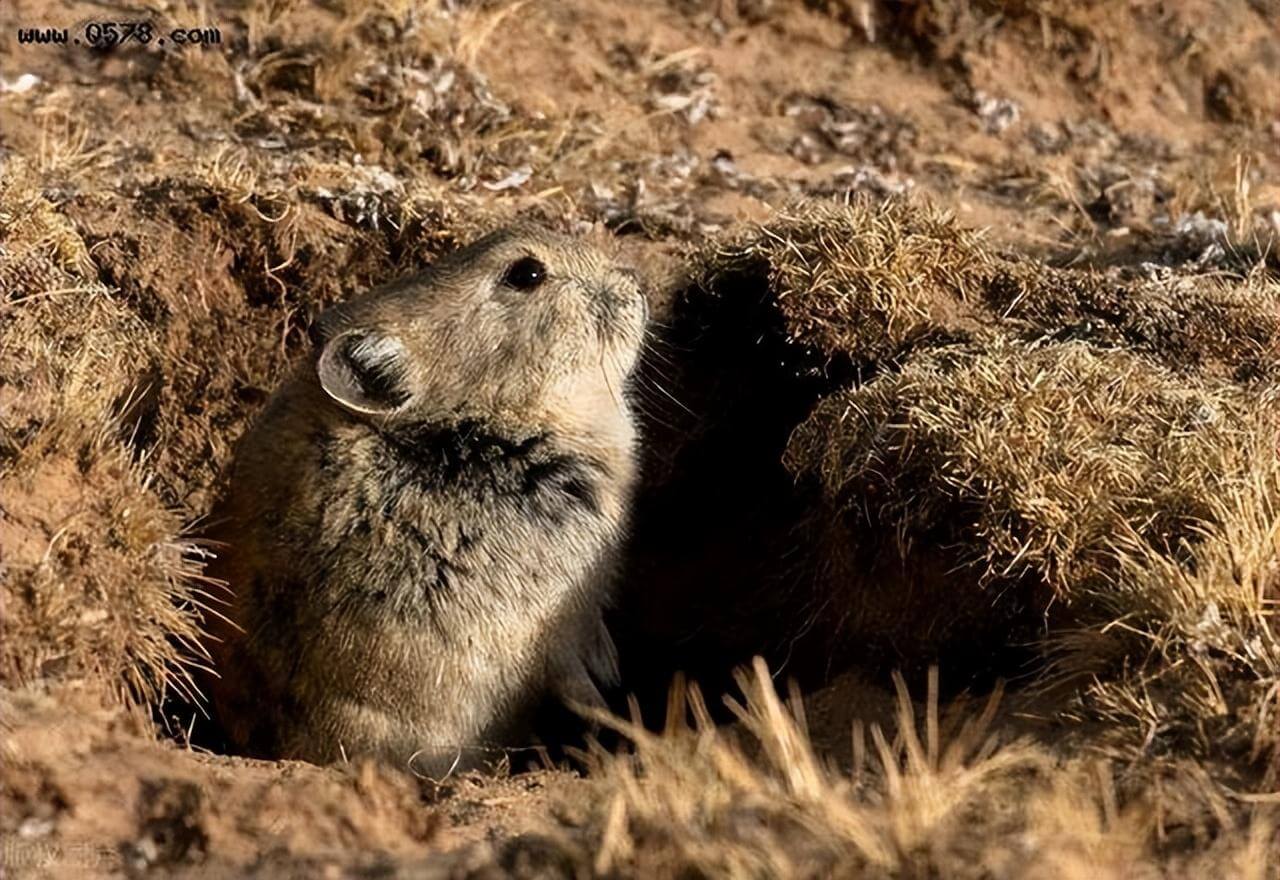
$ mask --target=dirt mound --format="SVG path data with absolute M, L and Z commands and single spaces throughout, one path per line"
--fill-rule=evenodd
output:
M 395 865 L 420 863 L 443 849 L 462 849 L 455 862 L 485 864 L 492 858 L 483 845 L 483 832 L 461 837 L 449 827 L 448 815 L 470 810 L 478 830 L 502 820 L 516 828 L 535 819 L 538 812 L 522 813 L 523 801 L 544 787 L 536 775 L 523 783 L 495 781 L 493 789 L 477 796 L 473 782 L 461 779 L 452 785 L 455 796 L 446 808 L 434 808 L 423 802 L 433 797 L 410 775 L 372 765 L 321 768 L 299 763 L 274 764 L 184 751 L 172 743 L 158 747 L 144 738 L 145 728 L 139 720 L 101 706 L 91 695 L 63 688 L 50 695 L 21 691 L 5 695 L 2 707 L 7 724 L 3 749 L 6 772 L 1 789 L 7 805 L 0 829 L 6 836 L 5 865 L 38 877 L 43 869 L 61 876 L 139 875 L 156 871 L 178 876 L 278 876 L 281 872 L 380 871 Z M 484 803 L 497 798 L 501 807 Z
M 45 200 L 33 194 L 19 164 L 0 191 L 0 223 L 6 250 L 0 269 L 5 298 L 0 318 L 0 394 L 6 402 L 0 424 L 1 549 L 6 575 L 0 588 L 6 634 L 0 653 L 0 675 L 12 684 L 48 677 L 87 680 L 126 700 L 155 705 L 169 687 L 189 687 L 188 665 L 199 658 L 196 648 L 199 562 L 187 557 L 195 548 L 184 538 L 182 522 L 152 491 L 153 477 L 124 445 L 132 412 L 146 393 L 145 378 L 156 357 L 155 334 L 97 279 L 85 246 L 73 226 Z
M 1277 414 L 1274 403 L 1226 385 L 1189 382 L 1126 352 L 1093 350 L 1079 342 L 1030 348 L 1000 339 L 917 354 L 901 371 L 824 399 L 791 438 L 786 460 L 797 476 L 817 477 L 838 524 L 826 540 L 845 547 L 838 570 L 851 585 L 844 624 L 849 639 L 884 638 L 888 618 L 894 643 L 904 645 L 923 622 L 895 610 L 894 586 L 859 579 L 857 562 L 877 553 L 893 553 L 910 572 L 916 546 L 942 547 L 947 575 L 923 602 L 925 630 L 945 643 L 965 638 L 963 609 L 979 605 L 999 621 L 1029 617 L 1050 661 L 1049 672 L 1096 683 L 1088 703 L 1129 724 L 1124 739 L 1150 754 L 1194 746 L 1196 753 L 1258 760 L 1276 746 L 1268 705 L 1280 666 L 1279 642 L 1267 619 L 1268 598 L 1274 595 Z M 1124 702 L 1141 692 L 1140 712 Z
M 869 366 L 910 352 L 918 343 L 959 338 L 993 325 L 1026 338 L 1079 339 L 1097 347 L 1122 347 L 1145 354 L 1176 370 L 1204 369 L 1247 380 L 1273 369 L 1280 328 L 1276 286 L 1265 279 L 1151 270 L 1151 274 L 1065 270 L 1001 253 L 981 236 L 930 205 L 896 199 L 873 201 L 864 197 L 847 206 L 812 201 L 790 208 L 743 242 L 706 251 L 700 286 L 716 288 L 721 278 L 762 273 L 774 291 L 791 339 L 827 357 Z

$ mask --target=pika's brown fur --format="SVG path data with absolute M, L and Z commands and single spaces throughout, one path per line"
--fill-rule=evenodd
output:
M 616 683 L 616 655 L 601 619 L 624 532 L 634 471 L 635 430 L 624 390 L 642 344 L 646 307 L 634 275 L 589 244 L 536 229 L 516 228 L 489 235 L 425 271 L 332 309 L 317 322 L 315 355 L 279 390 L 238 448 L 222 520 L 226 546 L 219 570 L 233 590 L 231 622 L 215 649 L 220 678 L 212 687 L 221 722 L 236 745 L 251 751 L 322 762 L 363 753 L 437 772 L 477 762 L 491 746 L 519 742 L 531 706 L 547 693 L 588 704 L 600 702 L 596 683 Z

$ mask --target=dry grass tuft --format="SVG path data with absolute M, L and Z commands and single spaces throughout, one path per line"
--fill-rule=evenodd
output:
M 1226 817 L 1213 844 L 1188 845 L 1213 817 L 1212 795 L 1189 784 L 1181 790 L 1120 795 L 1113 773 L 1103 761 L 1064 761 L 1023 740 L 1005 741 L 990 729 L 998 694 L 976 718 L 957 711 L 939 712 L 936 677 L 920 709 L 899 680 L 896 731 L 871 728 L 854 727 L 852 764 L 844 771 L 814 752 L 799 699 L 780 700 L 764 662 L 757 659 L 753 670 L 738 677 L 746 700 L 729 701 L 740 723 L 729 729 L 713 726 L 698 690 L 674 690 L 665 731 L 654 734 L 638 724 L 602 718 L 632 740 L 634 750 L 624 755 L 592 754 L 596 798 L 586 817 L 567 815 L 567 826 L 551 837 L 514 840 L 503 860 L 519 864 L 521 851 L 557 854 L 556 862 L 571 876 L 862 877 L 1132 878 L 1165 876 L 1163 870 L 1230 870 L 1233 876 L 1264 878 L 1274 863 L 1268 847 L 1276 829 L 1261 810 L 1243 824 Z
M 1169 559 L 1187 559 L 1204 542 L 1217 499 L 1231 497 L 1251 510 L 1265 504 L 1272 489 L 1252 473 L 1263 466 L 1258 454 L 1275 440 L 1274 410 L 1232 384 L 1206 381 L 1197 385 L 1126 351 L 1096 349 L 1080 342 L 1028 344 L 998 336 L 919 352 L 897 372 L 887 372 L 867 384 L 827 396 L 793 435 L 786 460 L 793 472 L 817 474 L 830 501 L 842 512 L 854 511 L 866 493 L 873 494 L 886 527 L 905 536 L 945 528 L 981 568 L 984 580 L 1018 579 L 1027 574 L 1048 584 L 1059 599 L 1114 584 L 1128 554 L 1110 545 L 1127 532 Z
M 209 599 L 199 587 L 197 548 L 183 536 L 181 520 L 158 500 L 143 469 L 121 442 L 118 423 L 109 421 L 96 427 L 81 422 L 44 426 L 19 458 L 0 470 L 4 522 L 0 540 L 5 576 L 1 591 L 6 639 L 0 653 L 0 679 L 10 687 L 42 680 L 84 680 L 117 702 L 147 706 L 157 704 L 168 689 L 192 697 L 191 668 L 202 660 L 197 612 Z
M 5 634 L 0 653 L 0 679 L 9 686 L 44 678 L 88 678 L 124 701 L 155 702 L 167 687 L 189 687 L 188 666 L 198 652 L 195 610 L 201 596 L 192 579 L 195 569 L 180 521 L 152 491 L 144 463 L 136 460 L 129 444 L 129 415 L 148 392 L 145 379 L 156 350 L 153 333 L 98 280 L 85 246 L 69 222 L 32 190 L 19 165 L 0 190 L 0 286 L 5 294 L 0 306 L 0 553 L 4 576 L 0 581 Z
M 995 270 L 996 258 L 981 247 L 979 234 L 959 227 L 948 216 L 917 203 L 858 201 L 847 207 L 825 202 L 806 202 L 791 209 L 743 241 L 712 252 L 705 270 L 711 287 L 717 278 L 764 264 L 780 310 L 786 316 L 793 338 L 830 356 L 839 353 L 858 359 L 879 360 L 926 333 L 962 320 L 970 303 L 979 299 L 978 287 Z

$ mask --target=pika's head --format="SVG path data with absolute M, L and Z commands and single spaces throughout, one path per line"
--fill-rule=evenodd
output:
M 616 264 L 605 252 L 586 242 L 526 226 L 495 232 L 441 260 L 425 272 L 378 289 L 323 314 L 312 332 L 317 345 L 316 374 L 323 389 L 339 406 L 384 425 L 477 422 L 504 433 L 534 433 L 547 429 L 590 433 L 602 423 L 626 416 L 625 388 L 642 344 L 647 309 L 635 273 Z

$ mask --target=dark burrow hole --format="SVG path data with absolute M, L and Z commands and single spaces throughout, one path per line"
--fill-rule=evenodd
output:
M 910 554 L 902 555 L 893 542 L 857 540 L 851 529 L 892 533 L 870 518 L 855 525 L 828 508 L 817 485 L 795 478 L 782 464 L 788 439 L 823 395 L 874 376 L 875 364 L 834 361 L 791 341 L 762 264 L 715 278 L 714 289 L 692 287 L 674 296 L 663 334 L 642 360 L 639 379 L 644 444 L 643 481 L 636 501 L 628 566 L 609 624 L 618 644 L 625 686 L 612 707 L 625 715 L 633 693 L 648 726 L 662 725 L 673 677 L 679 672 L 701 687 L 712 710 L 723 709 L 722 694 L 740 694 L 733 674 L 757 655 L 765 659 L 781 693 L 790 679 L 809 694 L 850 668 L 887 685 L 894 670 L 903 673 L 911 690 L 923 693 L 928 667 L 941 663 L 945 698 L 963 691 L 987 693 L 997 681 L 1023 678 L 1037 662 L 1033 645 L 1044 626 L 1044 594 L 1023 584 L 987 584 L 991 602 L 974 602 L 972 586 L 978 574 L 958 567 L 946 535 L 920 535 Z

